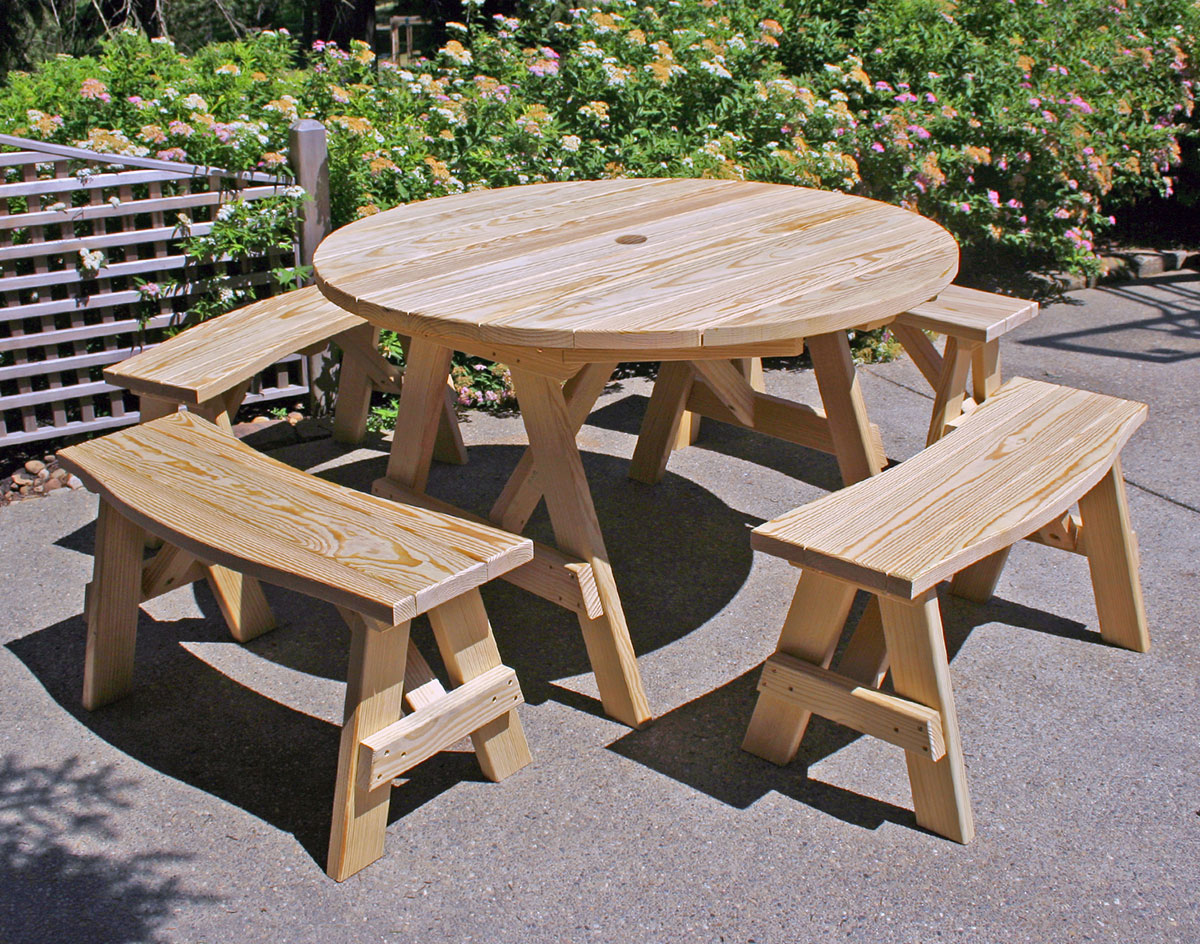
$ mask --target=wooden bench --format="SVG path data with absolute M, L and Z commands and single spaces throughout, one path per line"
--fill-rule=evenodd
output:
M 502 665 L 478 589 L 482 584 L 532 559 L 532 542 L 497 529 L 353 491 L 296 470 L 260 454 L 194 414 L 180 412 L 59 452 L 60 462 L 101 496 L 96 539 L 94 576 L 86 598 L 87 643 L 82 704 L 92 711 L 130 692 L 140 603 L 219 569 L 240 572 L 335 604 L 351 628 L 348 680 L 327 871 L 341 881 L 382 855 L 392 779 L 470 733 L 485 776 L 498 781 L 531 761 L 515 707 L 524 701 L 513 671 Z M 409 620 L 427 612 L 450 679 L 457 687 L 447 693 L 409 642 Z M 151 560 L 143 561 L 147 532 L 166 542 Z M 411 713 L 401 718 L 401 699 L 406 692 Z
M 766 663 L 744 749 L 778 764 L 788 763 L 797 751 L 812 712 L 905 748 L 918 824 L 964 843 L 972 837 L 973 827 L 936 590 L 938 582 L 1005 553 L 1012 543 L 1046 525 L 1077 500 L 1083 521 L 1078 543 L 1089 562 L 1101 636 L 1114 645 L 1145 652 L 1149 642 L 1138 570 L 1137 542 L 1131 530 L 1118 453 L 1148 413 L 1145 405 L 1017 377 L 1001 387 L 954 431 L 906 462 L 768 522 L 752 532 L 753 547 L 797 564 L 802 573 L 774 655 Z M 869 591 L 878 598 L 895 695 L 880 692 L 859 674 L 828 669 L 857 589 Z
M 927 443 L 936 440 L 959 413 L 970 411 L 1001 385 L 999 343 L 1000 336 L 1038 315 L 1038 303 L 950 285 L 938 297 L 898 316 L 889 326 L 936 392 Z M 663 363 L 651 396 L 631 462 L 630 477 L 651 485 L 662 479 L 670 453 L 697 440 L 702 416 L 755 429 L 792 442 L 827 451 L 832 449 L 812 422 L 797 413 L 797 405 L 765 393 L 761 358 L 734 360 L 734 365 L 752 390 L 754 423 L 744 422 L 723 405 L 707 377 L 694 377 L 686 364 Z M 945 351 L 939 353 L 924 331 L 946 335 Z M 873 429 L 878 466 L 887 464 L 878 430 Z M 973 400 L 965 397 L 968 368 L 971 372 Z M 811 420 L 824 420 L 816 410 Z
M 964 411 L 968 412 L 996 391 L 1001 384 L 999 340 L 1006 333 L 1037 316 L 1039 309 L 1037 302 L 950 285 L 936 298 L 899 315 L 889 327 L 936 392 L 927 439 L 928 445 L 940 438 L 949 424 Z M 945 335 L 946 343 L 940 355 L 924 331 Z M 971 374 L 972 399 L 965 397 L 968 368 Z
M 334 439 L 344 443 L 359 443 L 364 438 L 372 390 L 400 394 L 401 372 L 378 352 L 378 331 L 361 318 L 326 300 L 314 285 L 290 293 L 266 298 L 196 325 L 158 345 L 104 370 L 107 381 L 127 388 L 139 396 L 142 422 L 185 407 L 226 428 L 231 424 L 255 375 L 282 357 L 296 352 L 317 353 L 332 341 L 343 350 L 334 420 Z M 449 390 L 439 433 L 437 457 L 442 461 L 464 463 L 466 458 Z

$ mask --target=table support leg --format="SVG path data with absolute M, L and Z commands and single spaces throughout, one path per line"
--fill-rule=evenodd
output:
M 846 334 L 839 332 L 811 337 L 807 341 L 843 480 L 848 485 L 879 473 L 886 459 L 876 454 L 872 446 L 869 423 Z
M 875 453 L 870 435 L 870 428 L 845 331 L 808 338 L 807 341 L 843 480 L 848 485 L 881 472 L 886 458 Z M 882 679 L 888 669 L 888 654 L 877 602 L 873 599 L 853 632 L 839 670 L 864 683 Z
M 538 482 L 543 491 L 559 549 L 590 564 L 604 612 L 597 620 L 578 616 L 605 712 L 615 719 L 638 728 L 651 718 L 623 611 L 582 464 L 563 392 L 557 380 L 514 368 L 512 373 L 538 476 Z
M 489 518 L 499 526 L 514 533 L 521 533 L 541 501 L 542 491 L 537 479 L 532 450 L 527 448 L 521 458 L 489 514 Z M 587 364 L 566 383 L 563 392 L 573 435 L 575 435 L 586 420 L 616 367 L 616 363 Z
M 693 376 L 691 365 L 685 362 L 663 362 L 660 367 L 643 420 L 630 466 L 629 477 L 646 484 L 656 484 L 663 477 L 671 452 L 694 440 L 693 432 L 698 432 L 700 416 L 685 409 L 692 388 Z
M 446 403 L 446 378 L 449 372 L 452 350 L 415 337 L 409 349 L 396 426 L 387 469 L 387 478 L 420 492 L 425 489 L 437 439 L 438 428 Z

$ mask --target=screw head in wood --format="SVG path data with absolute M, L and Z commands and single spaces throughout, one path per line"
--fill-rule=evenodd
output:
M 633 245 L 643 243 L 647 241 L 647 237 L 639 234 L 626 234 L 616 238 L 616 243 L 624 245 Z

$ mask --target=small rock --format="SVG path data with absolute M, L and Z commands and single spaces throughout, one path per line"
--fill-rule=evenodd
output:
M 24 464 L 25 471 L 32 475 L 36 475 L 45 470 L 46 466 L 44 462 L 37 460 L 29 460 Z
M 45 488 L 44 484 L 37 484 L 32 487 L 32 492 L 35 494 L 45 494 Z
M 1144 278 L 1155 275 L 1162 274 L 1165 270 L 1164 261 L 1161 254 L 1154 252 L 1134 252 L 1127 254 L 1137 278 Z
M 263 424 L 271 422 L 271 418 L 265 415 L 259 415 L 254 417 L 249 421 L 253 424 Z
M 19 488 L 28 486 L 33 484 L 33 479 L 24 472 L 19 470 L 13 474 L 12 479 L 14 485 Z
M 84 488 L 84 482 L 72 473 L 67 480 L 66 485 L 72 489 Z
M 44 468 L 36 473 L 35 478 L 35 483 L 43 483 L 50 478 L 50 471 Z
M 303 414 L 294 411 L 288 413 L 286 418 L 291 425 L 295 426 L 304 419 Z
M 44 484 L 43 489 L 48 492 L 62 488 L 64 484 L 63 480 L 51 476 Z
M 21 485 L 18 492 L 22 495 L 26 495 L 30 494 L 31 489 L 31 485 Z
M 71 474 L 66 469 L 58 468 L 51 473 L 51 478 L 65 484 Z

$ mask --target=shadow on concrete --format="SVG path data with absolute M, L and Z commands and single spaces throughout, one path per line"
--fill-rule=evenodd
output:
M 702 449 L 745 461 L 769 469 L 825 491 L 831 491 L 842 487 L 842 480 L 835 457 L 759 433 L 704 417 L 701 424 L 700 438 L 690 448 Z M 648 396 L 631 395 L 591 413 L 588 419 L 589 425 L 637 436 L 648 402 Z M 628 475 L 628 460 L 624 460 L 625 474 Z
M 226 642 L 229 638 L 221 621 L 193 619 L 159 622 L 144 614 L 139 622 L 135 686 L 130 696 L 96 711 L 88 712 L 80 705 L 85 628 L 81 618 L 66 620 L 7 645 L 61 707 L 81 724 L 124 753 L 158 771 L 230 803 L 290 834 L 323 867 L 327 852 L 340 728 L 266 698 L 223 674 L 184 647 L 182 642 Z M 463 780 L 482 780 L 473 753 L 445 752 L 434 757 L 393 793 L 389 821 L 395 821 Z M 346 639 L 331 640 L 327 633 L 321 650 L 341 660 L 344 675 Z
M 913 811 L 838 786 L 808 778 L 809 768 L 860 738 L 860 733 L 818 717 L 813 718 L 795 760 L 782 768 L 740 750 L 741 743 L 753 711 L 760 669 L 756 668 L 657 719 L 648 729 L 633 731 L 609 745 L 609 749 L 726 804 L 743 810 L 773 791 L 856 826 L 874 830 L 887 821 L 918 830 Z M 941 598 L 948 656 L 953 659 L 976 626 L 997 622 L 1070 639 L 1101 643 L 1100 637 L 1074 621 L 997 598 L 985 604 L 976 604 L 942 593 Z M 847 624 L 854 627 L 868 598 L 860 592 Z
M 10 755 L 0 761 L 0 936 L 8 944 L 42 944 L 85 940 L 118 944 L 145 944 L 167 940 L 159 931 L 181 904 L 217 900 L 212 896 L 185 892 L 170 870 L 192 856 L 179 851 L 128 856 L 114 855 L 105 842 L 122 840 L 109 823 L 112 816 L 131 805 L 129 798 L 137 784 L 117 777 L 111 767 L 95 768 L 74 757 L 54 766 L 25 765 Z M 103 852 L 82 851 L 79 847 L 81 836 L 102 845 Z
M 1190 274 L 1185 276 L 1141 281 L 1100 287 L 1096 290 L 1127 307 L 1138 306 L 1146 311 L 1146 317 L 1114 323 L 1104 323 L 1068 331 L 1023 338 L 1018 343 L 1030 346 L 1161 364 L 1168 364 L 1200 358 L 1200 279 L 1200 275 Z M 1153 297 L 1145 291 L 1148 286 L 1154 289 Z M 1046 324 L 1053 324 L 1053 319 L 1047 319 Z

